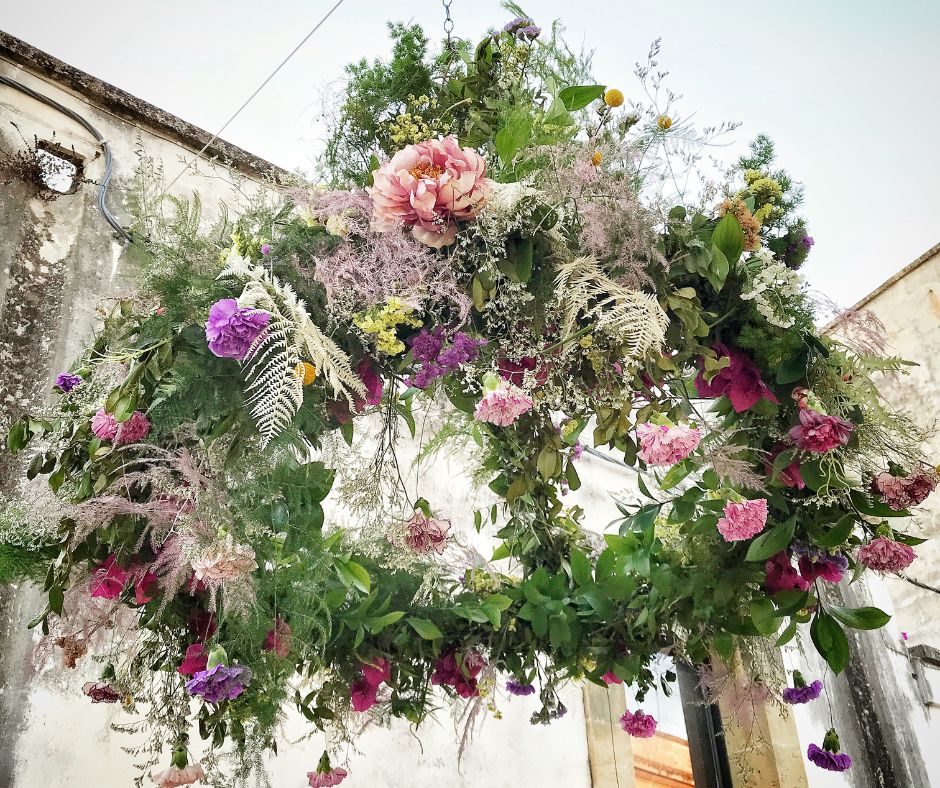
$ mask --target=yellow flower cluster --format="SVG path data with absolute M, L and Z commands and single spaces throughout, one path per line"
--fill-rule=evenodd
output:
M 671 127 L 674 121 L 667 115 L 660 115 L 657 119 L 657 125 L 659 129 L 663 131 L 668 131 Z
M 752 196 L 757 207 L 753 214 L 754 219 L 762 225 L 783 215 L 783 210 L 779 205 L 783 197 L 783 190 L 781 184 L 776 180 L 756 170 L 748 170 L 743 174 L 747 187 L 737 195 L 740 199 Z
M 415 144 L 450 132 L 450 123 L 436 118 L 428 118 L 428 114 L 435 114 L 439 103 L 436 98 L 423 95 L 416 97 L 410 94 L 407 98 L 407 110 L 400 113 L 386 124 L 389 139 L 397 145 Z
M 353 321 L 356 326 L 364 332 L 375 336 L 376 346 L 379 352 L 390 356 L 399 355 L 405 351 L 405 344 L 397 337 L 397 327 L 401 325 L 419 329 L 423 323 L 413 316 L 415 309 L 397 298 L 392 297 L 388 299 L 385 305 L 379 308 L 374 308 L 358 314 L 354 316 Z

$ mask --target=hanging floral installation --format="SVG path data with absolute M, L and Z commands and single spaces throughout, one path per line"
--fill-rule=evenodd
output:
M 7 448 L 26 457 L 28 480 L 44 476 L 51 494 L 24 483 L 24 501 L 7 501 L 0 558 L 3 580 L 36 578 L 49 598 L 34 622 L 85 677 L 89 699 L 141 711 L 152 742 L 136 751 L 158 785 L 187 785 L 203 778 L 224 786 L 258 772 L 289 706 L 340 745 L 360 714 L 423 721 L 443 695 L 495 713 L 498 681 L 543 724 L 564 714 L 557 687 L 570 680 L 634 684 L 639 702 L 676 678 L 652 667 L 661 653 L 704 670 L 736 670 L 761 648 L 791 641 L 802 623 L 833 674 L 844 670 L 849 653 L 845 628 L 878 629 L 889 617 L 876 608 L 850 609 L 829 603 L 824 584 L 908 567 L 920 540 L 897 527 L 938 483 L 912 422 L 878 398 L 879 376 L 904 371 L 907 362 L 871 353 L 871 342 L 820 334 L 813 302 L 798 272 L 814 244 L 797 212 L 800 187 L 773 165 L 773 145 L 762 137 L 720 183 L 703 182 L 689 197 L 703 151 L 731 127 L 697 131 L 678 111 L 652 53 L 639 69 L 641 100 L 589 79 L 589 63 L 527 18 L 518 18 L 472 47 L 461 40 L 434 56 L 419 28 L 393 24 L 394 59 L 350 65 L 348 90 L 334 114 L 323 166 L 331 187 L 294 186 L 250 201 L 208 228 L 197 204 L 160 196 L 159 172 L 143 160 L 133 200 L 139 292 L 115 304 L 85 354 L 55 379 L 55 404 L 12 424 Z M 619 504 L 623 519 L 599 538 L 581 527 L 585 512 L 565 500 L 578 487 L 586 446 L 621 460 L 643 499 Z M 396 450 L 419 443 L 419 457 L 457 451 L 495 504 L 467 512 L 409 487 Z M 807 758 L 824 769 L 846 769 L 851 764 L 831 730 Z M 761 693 L 801 704 L 817 698 L 824 684 L 794 676 L 795 687 L 765 686 Z M 307 775 L 311 786 L 338 785 L 347 775 L 333 747 Z M 640 707 L 620 721 L 630 736 L 652 737 L 657 721 Z M 496 541 L 493 556 L 475 555 L 457 535 L 471 525 Z M 199 760 L 190 755 L 194 735 L 207 741 Z

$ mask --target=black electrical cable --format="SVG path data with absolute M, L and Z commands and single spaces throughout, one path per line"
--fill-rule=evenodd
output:
M 99 209 L 108 223 L 125 241 L 132 242 L 133 238 L 116 219 L 107 206 L 106 201 L 106 196 L 113 169 L 113 159 L 110 147 L 98 130 L 79 114 L 58 102 L 10 78 L 0 75 L 0 83 L 17 90 L 55 109 L 81 125 L 93 136 L 103 151 L 105 159 L 105 172 L 99 187 L 97 201 Z

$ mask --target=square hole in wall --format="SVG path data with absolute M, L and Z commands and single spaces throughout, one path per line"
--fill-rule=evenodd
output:
M 39 140 L 36 142 L 35 155 L 41 181 L 50 191 L 61 194 L 75 193 L 82 178 L 82 159 L 72 151 L 67 151 L 56 143 Z

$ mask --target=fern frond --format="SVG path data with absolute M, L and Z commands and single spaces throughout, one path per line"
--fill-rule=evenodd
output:
M 562 316 L 563 335 L 568 336 L 573 332 L 579 316 L 594 321 L 596 331 L 609 336 L 616 341 L 627 346 L 629 355 L 634 358 L 641 358 L 651 351 L 661 350 L 669 320 L 654 295 L 623 287 L 609 278 L 592 258 L 580 257 L 558 264 L 555 289 Z

